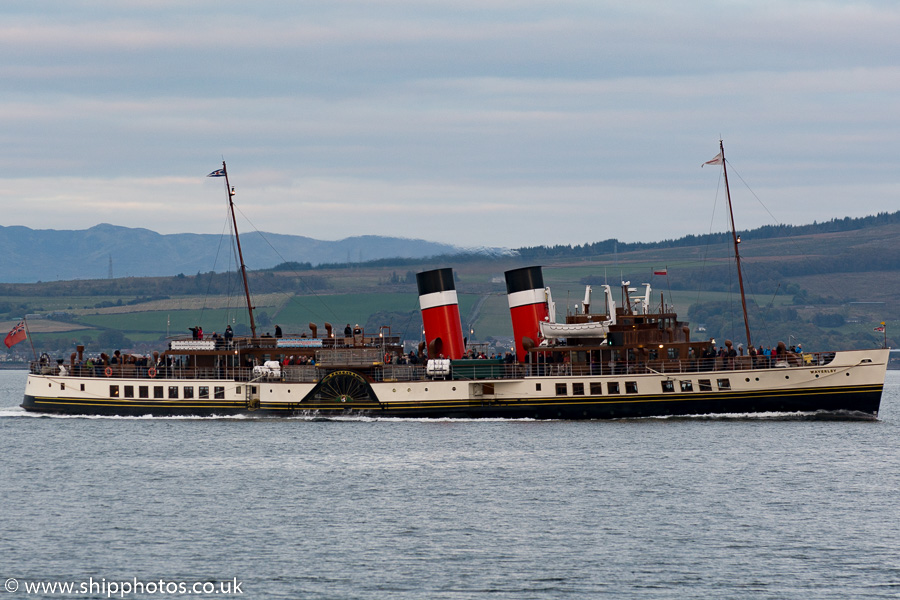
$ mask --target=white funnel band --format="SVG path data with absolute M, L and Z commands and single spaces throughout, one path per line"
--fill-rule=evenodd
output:
M 419 298 L 420 307 L 422 311 L 433 308 L 450 305 L 458 305 L 458 299 L 456 290 L 446 290 L 422 295 Z
M 545 291 L 542 287 L 538 289 L 526 290 L 509 294 L 508 295 L 508 301 L 510 309 L 522 306 L 545 303 L 547 300 Z

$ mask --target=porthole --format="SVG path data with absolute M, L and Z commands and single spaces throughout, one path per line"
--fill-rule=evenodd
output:
M 789 376 L 787 375 L 786 374 L 785 379 L 789 379 Z
M 396 388 L 393 388 L 392 391 L 394 393 L 396 393 Z
M 815 377 L 818 378 L 819 378 L 819 374 L 816 374 Z
M 746 383 L 747 382 L 750 382 L 750 378 L 745 378 Z
M 452 391 L 456 391 L 456 387 L 454 387 L 456 386 L 452 387 Z
M 424 387 L 424 391 L 427 392 L 428 390 L 427 386 L 425 389 Z
M 757 377 L 756 376 L 755 381 L 759 381 L 759 377 Z

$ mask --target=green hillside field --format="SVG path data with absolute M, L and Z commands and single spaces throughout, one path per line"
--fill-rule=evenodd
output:
M 376 264 L 250 272 L 258 334 L 273 332 L 276 323 L 289 335 L 309 332 L 308 323 L 316 323 L 322 336 L 327 321 L 340 332 L 346 323 L 363 325 L 371 330 L 387 324 L 395 334 L 412 341 L 422 338 L 415 273 L 448 266 L 454 267 L 463 331 L 474 341 L 509 339 L 512 335 L 503 272 L 515 268 L 543 263 L 544 281 L 551 289 L 560 319 L 581 304 L 586 283 L 593 285 L 593 312 L 604 312 L 602 283 L 609 282 L 619 303 L 623 278 L 642 295 L 644 281 L 653 284 L 652 305 L 658 306 L 661 292 L 683 319 L 690 320 L 695 335 L 741 340 L 745 337 L 737 283 L 728 243 L 667 247 L 662 243 L 632 251 L 590 255 L 568 248 L 545 250 L 543 256 L 472 257 L 385 261 Z M 900 222 L 850 230 L 758 239 L 748 232 L 741 246 L 753 341 L 767 345 L 802 342 L 805 349 L 836 349 L 881 346 L 885 336 L 873 330 L 883 321 L 887 324 L 888 345 L 896 345 L 900 328 L 900 245 Z M 32 341 L 40 348 L 67 354 L 75 344 L 123 338 L 139 351 L 165 348 L 167 337 L 188 335 L 188 327 L 200 324 L 208 334 L 232 324 L 236 330 L 249 324 L 241 288 L 222 275 L 180 276 L 0 285 L 0 327 L 11 327 L 26 314 L 45 316 L 32 322 Z M 653 269 L 668 268 L 668 276 L 652 276 Z M 26 344 L 20 344 L 7 354 L 21 354 Z

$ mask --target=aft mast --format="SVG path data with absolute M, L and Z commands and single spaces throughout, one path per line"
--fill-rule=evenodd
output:
M 235 211 L 233 202 L 234 190 L 230 185 L 225 161 L 223 159 L 222 174 L 224 175 L 230 210 L 232 218 L 235 237 L 240 264 L 248 311 L 252 338 L 256 338 L 255 320 L 253 314 L 253 308 L 250 295 L 245 263 L 243 259 L 241 247 L 235 215 Z
M 730 191 L 728 181 L 726 163 L 724 155 L 724 150 L 723 141 L 720 139 L 720 153 L 718 158 L 722 164 L 731 224 L 737 272 L 739 284 L 748 348 L 752 346 L 743 281 L 742 276 L 742 271 L 739 253 L 740 238 L 736 233 Z

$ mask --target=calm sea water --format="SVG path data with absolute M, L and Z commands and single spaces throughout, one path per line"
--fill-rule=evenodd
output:
M 32 417 L 19 410 L 26 373 L 0 371 L 0 586 L 18 586 L 17 592 L 0 591 L 2 598 L 197 597 L 178 593 L 110 593 L 110 582 L 177 584 L 238 585 L 238 591 L 218 597 L 309 599 L 469 598 L 898 598 L 900 586 L 900 372 L 890 372 L 879 422 L 802 421 L 777 419 L 656 419 L 604 422 L 191 419 Z M 25 586 L 42 582 L 97 583 L 85 593 L 28 593 Z

